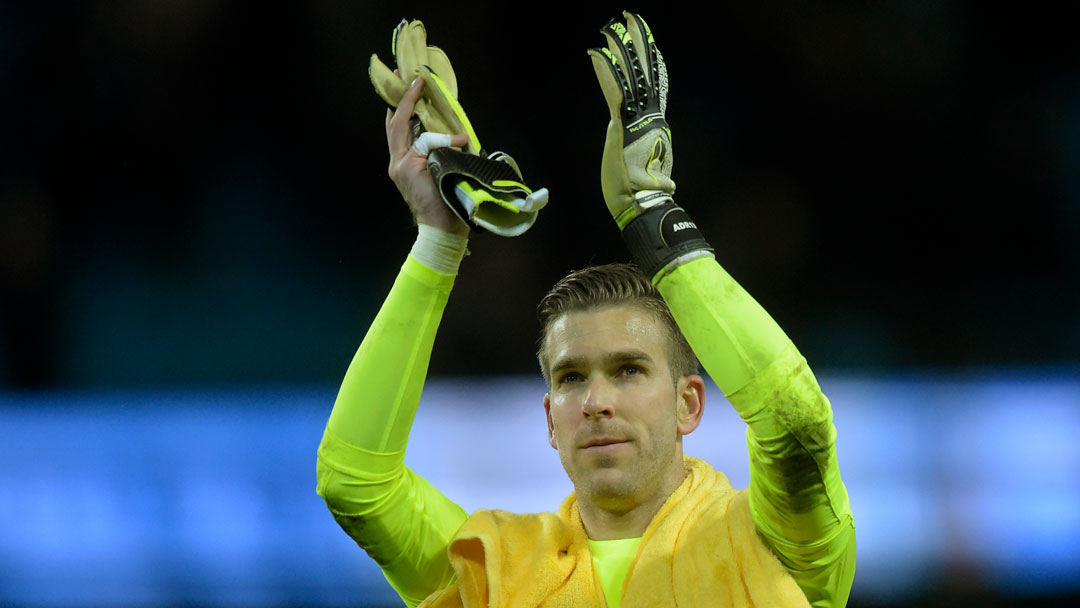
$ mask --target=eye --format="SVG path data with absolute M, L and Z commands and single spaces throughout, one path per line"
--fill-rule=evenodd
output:
M 626 365 L 621 368 L 622 374 L 628 376 L 636 376 L 642 374 L 642 369 L 636 365 Z
M 582 377 L 579 373 L 575 372 L 568 372 L 559 377 L 558 382 L 560 384 L 564 384 L 576 382 L 580 381 Z

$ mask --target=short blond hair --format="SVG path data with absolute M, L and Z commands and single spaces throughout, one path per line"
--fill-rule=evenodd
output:
M 632 264 L 616 263 L 589 267 L 570 272 L 553 286 L 540 302 L 537 312 L 541 328 L 537 357 L 546 383 L 550 386 L 551 379 L 548 368 L 547 353 L 547 337 L 550 326 L 563 315 L 573 312 L 590 311 L 618 305 L 636 307 L 650 314 L 662 324 L 666 331 L 668 338 L 670 370 L 674 382 L 685 376 L 699 373 L 699 363 L 692 349 L 677 324 L 661 294 L 639 268 Z

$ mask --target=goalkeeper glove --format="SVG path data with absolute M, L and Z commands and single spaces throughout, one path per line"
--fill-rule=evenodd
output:
M 458 94 L 456 76 L 446 54 L 437 47 L 427 45 L 425 28 L 419 20 L 408 22 L 403 20 L 394 31 L 392 47 L 398 70 L 398 76 L 373 53 L 368 73 L 377 92 L 391 107 L 396 107 L 414 78 L 423 78 L 425 82 L 423 97 L 416 105 L 415 111 L 425 131 L 448 134 L 467 133 L 470 139 L 464 152 L 449 147 L 435 149 L 428 154 L 428 168 L 444 200 L 459 218 L 476 226 L 502 236 L 517 236 L 529 229 L 535 221 L 538 211 L 546 205 L 549 193 L 545 187 L 534 191 L 525 185 L 520 169 L 512 157 L 502 152 L 486 153 L 457 98 Z
M 601 167 L 602 191 L 609 211 L 618 225 L 634 259 L 655 284 L 664 274 L 685 261 L 712 254 L 712 250 L 688 215 L 673 202 L 675 184 L 671 177 L 673 160 L 671 131 L 666 120 L 668 84 L 667 70 L 649 27 L 639 15 L 623 12 L 627 25 L 612 20 L 601 31 L 607 39 L 607 48 L 595 48 L 588 51 L 607 104 L 610 116 Z

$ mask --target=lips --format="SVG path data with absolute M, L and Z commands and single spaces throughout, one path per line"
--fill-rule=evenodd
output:
M 583 447 L 585 448 L 598 447 L 623 443 L 624 443 L 628 440 L 606 437 L 600 437 L 589 440 Z

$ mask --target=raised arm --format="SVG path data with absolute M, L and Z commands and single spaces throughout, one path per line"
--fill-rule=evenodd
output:
M 413 148 L 410 119 L 424 83 L 418 79 L 404 94 L 396 111 L 387 111 L 386 130 L 390 159 L 389 172 L 418 224 L 418 239 L 347 371 L 319 447 L 317 465 L 318 491 L 341 526 L 379 564 L 390 583 L 410 607 L 419 604 L 427 595 L 451 582 L 452 574 L 446 551 L 450 539 L 467 517 L 464 511 L 404 465 L 405 450 L 427 371 L 435 335 L 466 245 L 468 229 L 444 204 L 428 172 L 426 157 Z M 451 143 L 461 147 L 468 140 L 465 135 L 455 135 Z
M 751 466 L 750 503 L 756 528 L 815 606 L 844 606 L 854 575 L 854 529 L 847 497 L 837 466 L 831 408 L 807 365 L 783 331 L 757 302 L 721 268 L 696 224 L 673 200 L 671 133 L 666 119 L 667 71 L 650 30 L 640 16 L 624 13 L 628 25 L 612 21 L 604 30 L 608 47 L 589 51 L 611 115 L 602 164 L 602 186 L 607 207 L 618 224 L 633 258 L 659 288 L 694 352 L 747 424 Z
M 657 285 L 697 356 L 748 426 L 747 440 L 750 456 L 750 501 L 753 519 L 761 535 L 792 574 L 813 606 L 843 606 L 847 600 L 855 568 L 855 536 L 852 516 L 836 459 L 835 434 L 830 405 L 803 357 L 767 312 L 712 259 L 699 259 L 674 267 Z
M 414 606 L 450 583 L 453 576 L 447 550 L 451 538 L 466 519 L 466 512 L 404 466 L 405 447 L 417 408 L 435 336 L 466 245 L 470 223 L 501 236 L 519 236 L 533 224 L 548 195 L 544 187 L 535 191 L 526 186 L 517 163 L 502 151 L 486 155 L 458 99 L 457 77 L 444 51 L 427 43 L 426 29 L 420 21 L 402 21 L 394 31 L 392 50 L 397 68 L 393 71 L 373 54 L 368 73 L 378 95 L 387 102 L 386 131 L 390 160 L 388 172 L 418 224 L 418 238 L 392 289 L 348 369 L 319 449 L 317 489 L 342 527 L 374 558 L 407 605 Z

